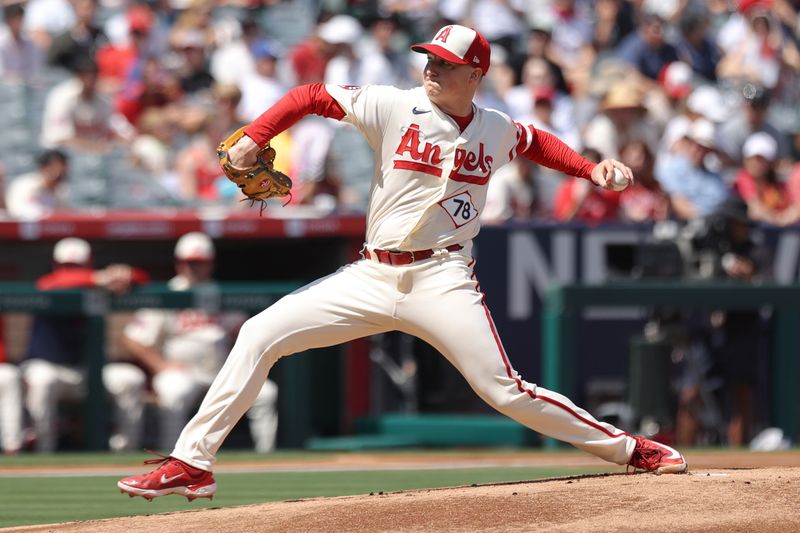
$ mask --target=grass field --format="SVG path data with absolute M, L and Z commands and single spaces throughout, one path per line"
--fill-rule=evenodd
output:
M 457 468 L 393 469 L 389 470 L 348 468 L 337 470 L 335 466 L 325 471 L 307 471 L 302 467 L 285 471 L 262 471 L 281 464 L 301 465 L 306 461 L 317 462 L 326 460 L 326 454 L 295 452 L 281 452 L 266 456 L 234 452 L 220 455 L 220 463 L 235 467 L 239 462 L 245 470 L 257 460 L 259 466 L 251 473 L 215 473 L 218 485 L 218 494 L 213 501 L 199 500 L 190 503 L 184 498 L 173 496 L 157 499 L 150 503 L 143 499 L 123 496 L 116 487 L 116 482 L 122 475 L 143 472 L 142 454 L 123 455 L 91 454 L 25 455 L 0 459 L 0 522 L 0 527 L 50 523 L 243 505 L 269 501 L 289 500 L 314 497 L 364 494 L 414 489 L 538 479 L 556 476 L 602 472 L 610 468 L 540 466 Z M 52 468 L 75 467 L 86 466 L 87 471 L 52 472 Z M 108 470 L 119 470 L 120 474 L 108 475 Z M 99 470 L 100 474 L 93 474 L 89 468 Z M 496 456 L 503 458 L 503 451 Z

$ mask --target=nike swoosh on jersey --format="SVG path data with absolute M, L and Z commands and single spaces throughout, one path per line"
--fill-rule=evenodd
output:
M 168 478 L 165 474 L 162 474 L 160 481 L 163 485 L 164 484 L 184 476 L 183 475 L 182 473 Z
M 430 110 L 422 110 L 418 109 L 416 106 L 412 108 L 412 113 L 416 115 L 422 114 L 429 113 L 432 111 Z

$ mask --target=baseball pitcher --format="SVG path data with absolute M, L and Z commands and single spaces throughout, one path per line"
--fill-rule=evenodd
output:
M 518 156 L 593 182 L 597 187 L 612 188 L 616 168 L 629 183 L 633 178 L 630 168 L 615 160 L 590 163 L 554 136 L 515 121 L 499 111 L 477 107 L 472 100 L 490 65 L 490 47 L 483 36 L 470 28 L 451 24 L 440 29 L 429 43 L 414 45 L 411 50 L 427 55 L 422 87 L 406 90 L 383 86 L 341 86 L 314 84 L 295 88 L 246 128 L 233 143 L 221 147 L 223 166 L 238 168 L 243 192 L 255 183 L 267 192 L 286 182 L 281 175 L 270 181 L 267 147 L 270 139 L 309 113 L 351 123 L 364 135 L 375 152 L 375 170 L 370 191 L 363 258 L 287 296 L 245 323 L 231 352 L 194 418 L 186 425 L 170 455 L 152 472 L 123 479 L 117 484 L 122 491 L 150 499 L 167 494 L 180 494 L 189 498 L 212 497 L 217 489 L 212 472 L 216 453 L 228 432 L 253 402 L 272 365 L 282 357 L 309 349 L 341 343 L 360 337 L 395 330 L 419 337 L 437 349 L 461 372 L 478 395 L 497 410 L 540 433 L 561 440 L 611 462 L 657 473 L 685 472 L 687 464 L 681 453 L 669 447 L 625 432 L 597 420 L 562 395 L 527 382 L 513 369 L 497 332 L 474 271 L 471 249 L 485 202 L 487 185 L 494 171 Z

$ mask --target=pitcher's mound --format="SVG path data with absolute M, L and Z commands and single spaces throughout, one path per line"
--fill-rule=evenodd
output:
M 558 531 L 571 532 L 598 531 L 664 531 L 771 532 L 800 530 L 800 468 L 762 468 L 725 470 L 697 470 L 684 475 L 620 474 L 552 479 L 539 481 L 378 494 L 269 503 L 256 505 L 34 527 L 28 527 L 26 531 L 82 532 L 171 532 L 251 531 L 392 532 Z

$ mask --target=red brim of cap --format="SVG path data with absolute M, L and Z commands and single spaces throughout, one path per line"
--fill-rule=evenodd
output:
M 463 65 L 471 65 L 471 63 L 457 56 L 450 51 L 439 45 L 427 43 L 423 44 L 417 44 L 410 47 L 412 51 L 420 53 L 430 53 L 451 63 Z
M 213 260 L 213 257 L 198 255 L 189 255 L 187 256 L 177 257 L 176 259 L 179 261 L 204 262 L 209 262 Z

